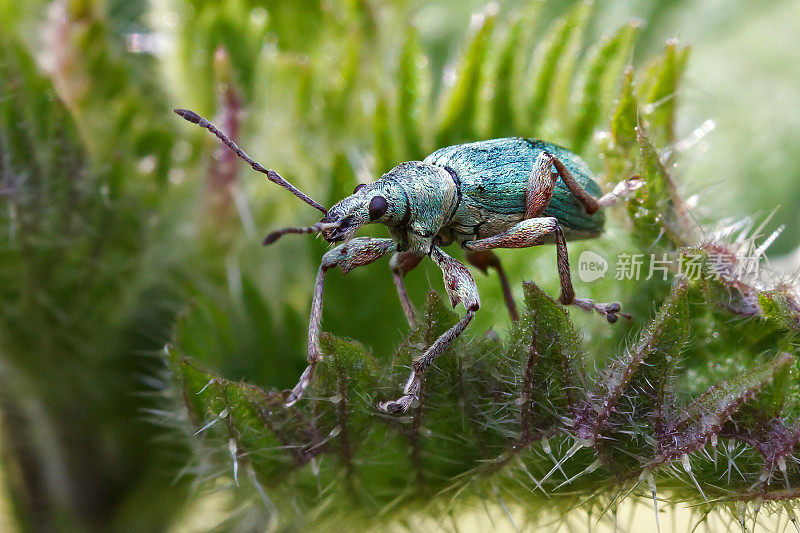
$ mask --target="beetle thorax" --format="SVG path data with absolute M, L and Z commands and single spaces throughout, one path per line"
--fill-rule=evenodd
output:
M 430 252 L 435 236 L 454 216 L 459 204 L 459 194 L 456 178 L 445 168 L 420 162 L 408 162 L 399 165 L 383 176 L 380 180 L 392 184 L 402 190 L 406 199 L 405 216 L 394 225 L 388 224 L 395 240 L 399 251 L 411 250 L 426 254 Z

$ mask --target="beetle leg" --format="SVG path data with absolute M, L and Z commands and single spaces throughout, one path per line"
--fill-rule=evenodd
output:
M 606 318 L 609 323 L 616 323 L 620 315 L 629 320 L 632 318 L 629 314 L 622 312 L 620 304 L 616 302 L 610 303 L 595 303 L 593 300 L 584 298 L 576 298 L 571 280 L 567 247 L 563 232 L 559 226 L 555 231 L 556 237 L 557 266 L 560 280 L 561 292 L 559 298 L 559 302 L 565 305 L 575 305 L 580 308 L 589 312 L 594 310 Z
M 551 200 L 556 180 L 560 176 L 565 185 L 575 198 L 579 200 L 588 214 L 594 214 L 600 206 L 597 199 L 587 193 L 565 166 L 559 159 L 547 152 L 541 152 L 537 157 L 530 175 L 526 191 L 526 209 L 525 218 L 534 218 L 540 216 Z M 552 167 L 556 168 L 556 173 L 551 172 Z
M 412 328 L 415 326 L 415 315 L 413 306 L 408 296 L 403 279 L 407 273 L 417 267 L 425 255 L 420 253 L 408 251 L 406 252 L 398 252 L 393 255 L 390 261 L 390 267 L 392 271 L 395 285 L 396 286 L 401 305 L 409 323 Z
M 598 204 L 602 207 L 610 206 L 616 204 L 620 199 L 624 199 L 628 197 L 636 190 L 644 184 L 644 181 L 638 175 L 627 179 L 617 184 L 612 192 L 606 194 L 598 200 Z
M 546 152 L 542 152 L 537 157 L 529 177 L 526 189 L 526 205 L 525 218 L 528 219 L 539 217 L 550 202 L 552 197 L 555 184 L 559 174 L 552 172 L 552 164 L 553 156 Z
M 500 262 L 499 258 L 494 252 L 488 251 L 471 251 L 467 250 L 466 255 L 467 262 L 476 267 L 487 275 L 489 266 L 497 271 L 501 284 L 506 305 L 508 309 L 510 317 L 514 321 L 518 320 L 518 313 L 510 285 Z
M 574 298 L 571 304 L 576 306 L 588 312 L 596 311 L 607 319 L 609 323 L 616 323 L 620 315 L 621 316 L 629 320 L 633 318 L 630 314 L 622 312 L 620 304 L 616 302 L 608 303 L 597 303 L 590 299 L 582 298 Z
M 403 391 L 403 395 L 395 401 L 382 402 L 378 404 L 379 409 L 392 414 L 406 412 L 419 397 L 423 376 L 426 370 L 450 345 L 465 329 L 480 306 L 480 300 L 476 284 L 465 266 L 445 253 L 440 248 L 433 246 L 430 256 L 442 270 L 446 290 L 454 308 L 460 301 L 466 307 L 466 313 L 457 323 L 444 333 L 417 359 L 412 364 L 412 371 Z
M 501 248 L 525 248 L 542 244 L 546 236 L 557 231 L 559 221 L 554 217 L 537 217 L 523 220 L 504 232 L 494 236 L 476 240 L 466 241 L 461 244 L 467 250 L 476 252 Z
M 565 238 L 556 218 L 552 217 L 540 217 L 524 220 L 502 233 L 488 238 L 471 241 L 465 241 L 461 246 L 470 251 L 482 251 L 500 248 L 521 248 L 534 246 L 542 244 L 545 236 L 554 233 L 556 238 L 557 266 L 560 280 L 561 294 L 558 301 L 565 305 L 575 305 L 587 311 L 595 310 L 612 323 L 616 322 L 619 316 L 630 319 L 630 315 L 620 312 L 620 305 L 616 303 L 605 304 L 595 303 L 591 300 L 582 298 L 576 298 L 571 280 L 567 247 Z
M 311 381 L 316 364 L 322 357 L 321 349 L 319 343 L 323 291 L 325 275 L 328 270 L 338 266 L 344 274 L 357 267 L 366 265 L 371 263 L 395 249 L 395 243 L 390 239 L 368 238 L 362 238 L 353 239 L 330 250 L 324 255 L 317 274 L 311 309 L 308 333 L 308 365 L 296 385 L 287 398 L 286 405 L 290 406 L 301 398 Z

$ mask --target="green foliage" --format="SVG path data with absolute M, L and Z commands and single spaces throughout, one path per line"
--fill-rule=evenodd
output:
M 119 527 L 134 529 L 159 528 L 171 519 L 170 510 L 161 504 L 141 502 L 141 510 L 149 509 L 147 518 L 129 522 L 120 515 L 111 515 L 106 501 L 118 505 L 163 482 L 165 470 L 179 466 L 165 456 L 154 461 L 138 443 L 160 432 L 137 417 L 134 395 L 144 388 L 133 376 L 150 374 L 158 366 L 135 352 L 139 350 L 156 350 L 169 336 L 176 295 L 158 281 L 154 265 L 144 258 L 145 222 L 139 212 L 146 203 L 145 191 L 121 195 L 118 168 L 134 169 L 141 138 L 131 132 L 112 138 L 127 155 L 111 167 L 96 167 L 72 113 L 58 97 L 52 83 L 39 73 L 33 60 L 18 43 L 4 35 L 0 37 L 0 141 L 2 198 L 0 252 L 0 348 L 2 362 L 0 408 L 5 436 L 4 461 L 21 469 L 10 486 L 18 521 L 34 529 L 97 527 L 119 520 Z M 166 503 L 184 496 L 183 484 L 163 489 Z
M 495 5 L 492 9 L 480 14 L 471 38 L 452 78 L 445 77 L 446 88 L 442 92 L 436 140 L 437 146 L 445 146 L 459 142 L 466 138 L 473 138 L 477 136 L 477 117 L 479 106 L 483 103 L 479 100 L 482 79 L 481 71 L 487 57 L 487 52 L 490 46 L 497 16 Z
M 307 402 L 287 410 L 282 404 L 284 392 L 263 393 L 249 385 L 225 381 L 175 359 L 176 379 L 197 416 L 203 441 L 235 473 L 241 460 L 255 470 L 257 482 L 280 511 L 272 518 L 284 526 L 310 522 L 329 528 L 355 521 L 366 525 L 384 524 L 420 507 L 436 514 L 459 508 L 495 491 L 526 509 L 526 519 L 534 522 L 544 505 L 570 508 L 576 492 L 583 495 L 583 506 L 605 508 L 649 475 L 672 498 L 696 503 L 785 498 L 783 483 L 766 482 L 788 463 L 790 487 L 800 481 L 797 466 L 785 447 L 798 438 L 795 429 L 781 418 L 789 367 L 795 359 L 786 353 L 710 387 L 684 407 L 676 400 L 677 374 L 690 326 L 686 281 L 680 281 L 630 351 L 590 378 L 583 373 L 577 335 L 564 310 L 532 283 L 526 286 L 526 312 L 505 343 L 492 338 L 457 343 L 426 381 L 419 406 L 401 418 L 378 414 L 375 404 L 397 392 L 412 358 L 456 321 L 437 293 L 431 293 L 417 318 L 420 325 L 401 346 L 394 363 L 398 370 L 380 367 L 358 343 L 325 338 L 325 355 Z M 745 445 L 765 455 L 761 470 L 745 460 L 706 461 L 708 443 L 717 455 L 719 447 Z M 723 488 L 713 480 L 738 472 Z M 676 462 L 689 478 L 676 478 L 672 468 Z M 560 458 L 553 456 L 551 441 L 558 444 Z M 594 381 L 595 392 L 587 394 L 588 379 Z M 235 459 L 225 452 L 228 447 L 237 451 Z M 298 510 L 288 502 L 303 502 Z
M 621 71 L 625 64 L 622 59 L 626 57 L 632 49 L 638 24 L 630 23 L 594 47 L 592 60 L 587 65 L 586 79 L 582 91 L 582 98 L 579 105 L 570 146 L 578 153 L 582 152 L 602 117 L 604 111 L 609 111 L 601 106 L 605 103 L 601 95 L 612 93 Z M 632 97 L 627 89 L 620 98 L 621 102 L 630 107 Z M 631 114 L 630 108 L 623 108 L 622 113 L 627 115 Z M 621 130 L 630 131 L 631 127 L 622 126 Z M 626 77 L 625 84 L 630 83 Z
M 695 224 L 671 174 L 679 89 L 689 50 L 672 42 L 644 70 L 627 65 L 642 30 L 632 22 L 590 43 L 596 7 L 582 2 L 558 18 L 537 1 L 512 14 L 492 6 L 476 16 L 458 55 L 441 73 L 440 29 L 410 16 L 404 6 L 342 1 L 303 4 L 256 0 L 161 0 L 126 11 L 118 1 L 55 1 L 47 21 L 19 6 L 0 7 L 0 293 L 0 403 L 4 471 L 17 521 L 28 529 L 151 531 L 168 528 L 191 498 L 202 499 L 210 487 L 231 497 L 223 529 L 367 527 L 409 523 L 409 515 L 443 517 L 479 502 L 519 509 L 533 525 L 546 510 L 565 518 L 576 505 L 603 512 L 652 483 L 662 500 L 693 505 L 701 512 L 764 501 L 792 502 L 800 482 L 800 466 L 791 453 L 799 438 L 795 337 L 800 309 L 794 285 L 732 275 L 759 235 L 734 240 L 726 228 L 707 234 Z M 637 282 L 608 279 L 577 287 L 593 298 L 620 299 L 635 320 L 613 326 L 569 312 L 551 299 L 558 281 L 551 255 L 502 256 L 511 277 L 537 272 L 522 288 L 526 310 L 508 329 L 496 280 L 478 280 L 484 304 L 473 325 L 428 372 L 420 404 L 402 418 L 379 414 L 375 403 L 398 396 L 412 360 L 458 317 L 428 284 L 441 274 L 424 265 L 408 281 L 419 324 L 408 332 L 388 272 L 378 266 L 328 278 L 323 326 L 358 342 L 323 333 L 324 359 L 306 399 L 287 409 L 283 398 L 303 369 L 308 297 L 323 243 L 289 239 L 262 251 L 257 233 L 272 224 L 308 223 L 308 209 L 260 179 L 245 179 L 240 163 L 197 128 L 189 129 L 167 111 L 182 105 L 209 115 L 255 157 L 328 205 L 400 161 L 419 159 L 442 144 L 503 135 L 535 136 L 566 144 L 586 158 L 606 190 L 637 172 L 645 182 L 625 207 L 611 211 L 608 237 L 589 245 L 570 243 L 572 255 L 590 246 L 607 254 L 664 253 L 722 271 L 718 278 L 686 280 L 676 273 Z M 129 53 L 118 28 L 142 25 L 149 19 L 172 49 L 153 55 Z M 41 50 L 28 33 L 33 26 L 49 36 Z M 166 356 L 151 357 L 170 339 Z

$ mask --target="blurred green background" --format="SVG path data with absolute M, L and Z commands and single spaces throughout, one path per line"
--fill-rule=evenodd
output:
M 408 154 L 423 158 L 427 150 L 449 140 L 422 137 L 421 145 L 393 146 L 394 134 L 380 135 L 405 94 L 396 90 L 399 50 L 410 28 L 415 28 L 424 60 L 415 66 L 418 75 L 430 74 L 432 98 L 447 88 L 450 63 L 463 47 L 473 14 L 486 8 L 486 2 L 194 0 L 109 1 L 95 0 L 0 2 L 0 431 L 2 435 L 1 526 L 43 531 L 98 530 L 144 531 L 168 529 L 182 523 L 195 491 L 187 471 L 189 446 L 163 426 L 162 346 L 170 340 L 226 377 L 277 388 L 290 387 L 304 366 L 305 327 L 314 273 L 325 246 L 318 239 L 290 237 L 267 249 L 259 241 L 272 227 L 315 222 L 317 213 L 225 154 L 208 134 L 171 114 L 172 107 L 189 107 L 213 119 L 252 155 L 327 206 L 350 192 L 356 183 L 373 180 Z M 672 173 L 686 198 L 698 194 L 705 215 L 714 220 L 772 217 L 787 229 L 770 250 L 772 259 L 797 264 L 800 136 L 799 2 L 667 1 L 597 2 L 572 53 L 583 56 L 591 43 L 635 18 L 641 21 L 631 62 L 640 66 L 674 36 L 693 50 L 679 93 L 680 110 L 674 147 L 682 153 Z M 389 357 L 407 328 L 386 265 L 381 263 L 346 276 L 331 275 L 326 289 L 325 330 L 361 340 L 380 357 Z M 522 278 L 540 280 L 553 295 L 557 284 L 550 250 L 501 254 L 514 286 Z M 472 329 L 505 328 L 508 320 L 494 278 L 477 276 L 484 304 Z M 537 39 L 576 2 L 544 2 L 522 39 Z M 410 296 L 419 303 L 430 286 L 440 288 L 440 271 L 427 264 L 408 277 Z M 538 130 L 519 133 L 567 142 L 556 125 L 544 121 Z M 502 2 L 497 8 L 503 17 L 527 13 L 531 2 Z M 428 115 L 401 126 L 431 132 Z M 586 158 L 598 171 L 603 165 L 587 150 Z M 695 142 L 692 134 L 700 127 L 708 134 Z

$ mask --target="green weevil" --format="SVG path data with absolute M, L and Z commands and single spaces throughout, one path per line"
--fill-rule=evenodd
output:
M 252 167 L 325 214 L 320 222 L 308 227 L 282 229 L 267 236 L 263 244 L 270 244 L 288 233 L 317 233 L 330 243 L 341 243 L 323 255 L 315 282 L 308 334 L 308 366 L 285 401 L 288 407 L 300 399 L 311 382 L 316 364 L 322 357 L 319 341 L 324 280 L 327 271 L 338 266 L 344 274 L 393 252 L 390 264 L 402 307 L 412 327 L 416 318 L 402 279 L 427 256 L 442 269 L 445 287 L 454 308 L 460 302 L 467 312 L 415 360 L 401 397 L 394 401 L 381 402 L 377 407 L 388 413 L 405 413 L 418 398 L 424 372 L 466 328 L 481 305 L 476 285 L 466 267 L 441 249 L 455 242 L 465 249 L 467 262 L 485 271 L 490 267 L 498 271 L 511 318 L 518 319 L 510 287 L 493 249 L 530 247 L 548 243 L 556 244 L 561 303 L 600 313 L 612 324 L 621 316 L 630 319 L 616 303 L 596 303 L 589 299 L 574 297 L 565 238 L 594 238 L 602 232 L 605 218 L 601 208 L 612 205 L 642 184 L 637 176 L 622 182 L 611 192 L 603 196 L 587 165 L 574 153 L 553 143 L 523 138 L 504 138 L 451 146 L 437 150 L 422 161 L 403 162 L 372 183 L 358 185 L 352 194 L 327 210 L 273 171 L 260 166 L 208 121 L 190 110 L 176 109 L 178 115 L 209 130 Z M 391 238 L 354 238 L 359 227 L 376 222 L 388 227 Z

